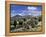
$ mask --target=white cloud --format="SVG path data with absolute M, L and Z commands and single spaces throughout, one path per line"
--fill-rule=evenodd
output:
M 41 11 L 32 11 L 32 15 L 35 16 L 40 16 L 41 15 Z
M 23 14 L 18 14 L 21 15 Z
M 15 16 L 13 15 L 15 14 L 11 14 L 11 17 Z
M 31 13 L 27 14 L 30 15 L 31 15 Z
M 31 7 L 29 5 L 27 9 L 30 10 L 36 10 L 38 8 L 36 7 Z

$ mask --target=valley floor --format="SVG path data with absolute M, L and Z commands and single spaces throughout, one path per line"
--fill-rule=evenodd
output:
M 35 32 L 40 31 L 42 27 L 41 22 L 38 22 L 38 26 L 37 24 L 35 28 L 33 28 L 29 25 L 28 24 L 29 28 L 30 29 L 27 29 L 23 27 L 16 29 L 10 31 L 13 32 Z M 28 20 L 27 19 L 27 21 L 28 21 Z

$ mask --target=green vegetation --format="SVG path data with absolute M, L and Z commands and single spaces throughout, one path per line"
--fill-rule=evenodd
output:
M 14 22 L 14 26 L 16 27 L 17 23 L 16 19 Z
M 38 31 L 38 28 L 42 28 L 39 26 L 42 24 L 38 25 L 40 21 L 41 22 L 42 21 L 42 17 L 40 16 L 37 17 L 29 17 L 21 18 L 23 17 L 18 18 L 11 22 L 11 25 L 14 27 L 11 27 L 11 31 L 13 32 L 17 32 L 24 31 Z M 12 31 L 12 30 L 13 30 L 14 31 Z
M 39 16 L 39 21 L 42 21 L 42 16 Z

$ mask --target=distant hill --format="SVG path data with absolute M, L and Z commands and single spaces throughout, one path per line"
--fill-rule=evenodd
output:
M 22 15 L 17 15 L 12 17 L 11 16 L 11 21 L 18 20 L 19 19 L 20 20 L 24 18 L 27 19 L 36 18 L 34 16 L 28 15 L 20 16 Z M 39 18 L 39 16 L 36 17 Z
M 12 17 L 11 16 L 11 20 L 14 20 L 19 18 L 23 16 L 17 15 Z
M 25 18 L 27 19 L 33 17 L 30 15 L 26 15 L 24 16 L 18 15 L 11 17 L 11 20 L 15 20 Z

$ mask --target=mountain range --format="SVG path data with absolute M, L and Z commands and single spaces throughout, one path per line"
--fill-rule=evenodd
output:
M 11 20 L 15 20 L 25 18 L 27 19 L 33 17 L 30 15 L 26 15 L 24 16 L 18 15 L 11 17 Z

